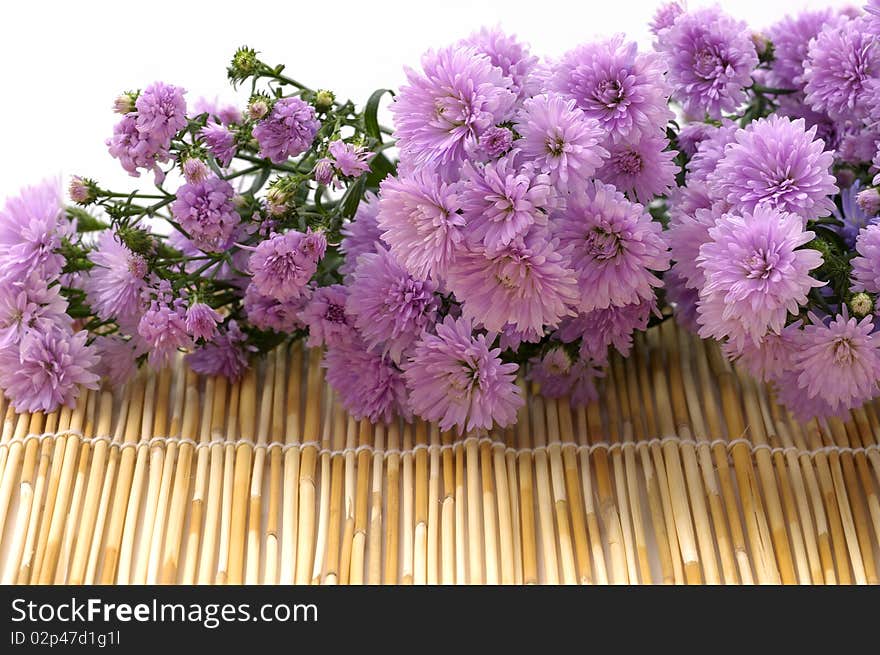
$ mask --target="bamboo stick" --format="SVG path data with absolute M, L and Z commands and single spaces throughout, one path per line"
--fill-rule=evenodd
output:
M 241 440 L 226 451 L 226 463 L 234 458 L 234 464 L 227 464 L 232 470 L 230 477 L 224 476 L 225 481 L 231 482 L 230 491 L 229 528 L 231 536 L 228 541 L 228 559 L 225 579 L 217 582 L 239 585 L 244 581 L 245 549 L 247 539 L 248 558 L 251 559 L 251 550 L 259 547 L 254 542 L 256 535 L 248 524 L 248 511 L 250 499 L 253 495 L 251 479 L 255 443 L 257 402 L 257 373 L 253 366 L 246 373 L 241 381 L 237 433 L 230 432 L 229 438 Z M 268 412 L 271 408 L 273 396 L 270 380 L 274 381 L 274 370 L 267 370 L 264 381 L 262 390 L 260 420 L 264 436 L 268 426 Z M 235 430 L 230 416 L 230 431 Z M 259 506 L 255 517 L 259 521 Z M 258 471 L 253 470 L 255 478 Z
M 559 570 L 555 524 L 547 450 L 546 421 L 543 398 L 533 392 L 530 401 L 530 410 L 531 426 L 534 443 L 535 488 L 537 493 L 538 523 L 537 523 L 543 575 L 541 581 L 545 584 L 559 584 Z
M 497 585 L 500 581 L 500 566 L 498 554 L 498 524 L 494 477 L 492 469 L 493 464 L 492 445 L 488 440 L 481 439 L 479 445 L 480 475 L 482 493 L 480 499 L 482 510 L 483 523 L 482 530 L 484 547 L 485 579 L 486 584 Z
M 456 511 L 455 488 L 455 468 L 454 453 L 452 445 L 454 437 L 451 432 L 445 431 L 441 436 L 443 446 L 442 457 L 443 481 L 443 496 L 441 510 L 441 519 L 442 523 L 441 534 L 441 573 L 440 582 L 445 585 L 456 584 L 456 552 L 455 515 Z M 391 463 L 389 460 L 389 477 Z M 389 522 L 391 520 L 389 507 Z
M 413 584 L 422 585 L 427 583 L 427 548 L 428 492 L 428 455 L 427 451 L 428 441 L 428 426 L 423 420 L 415 420 L 415 444 L 414 457 L 415 465 L 414 534 L 413 557 Z
M 83 428 L 84 418 L 90 393 L 83 390 L 78 398 L 76 406 L 71 417 L 70 428 L 70 433 L 62 439 L 67 442 L 64 448 L 63 461 L 58 484 L 58 490 L 55 498 L 47 542 L 40 571 L 39 584 L 52 584 L 58 563 L 65 522 L 68 515 L 74 475 L 77 469 L 77 456 L 81 440 L 80 432 Z
M 301 461 L 301 452 L 299 446 L 302 436 L 301 412 L 303 355 L 301 341 L 297 341 L 291 347 L 286 400 L 286 415 L 284 465 L 283 473 L 281 559 L 280 584 L 293 584 L 295 580 L 295 570 L 297 558 L 299 519 L 299 480 Z
M 576 427 L 579 452 L 581 479 L 588 535 L 590 540 L 590 549 L 595 571 L 595 579 L 598 584 L 607 585 L 609 580 L 603 544 L 599 526 L 599 518 L 595 506 L 594 495 L 589 454 L 590 439 L 586 408 L 581 406 L 576 409 L 577 423 Z
M 429 462 L 427 512 L 427 558 L 426 562 L 427 572 L 427 583 L 434 585 L 439 584 L 440 566 L 440 521 L 439 517 L 440 503 L 440 438 L 439 427 L 435 424 L 431 424 L 429 432 L 430 445 Z
M 398 579 L 400 504 L 400 488 L 399 484 L 400 468 L 400 421 L 394 421 L 387 427 L 388 444 L 385 537 L 385 555 L 383 575 L 383 584 L 397 584 Z
M 854 459 L 866 498 L 866 502 L 873 526 L 875 542 L 880 543 L 880 504 L 875 486 L 872 480 L 869 461 L 870 455 L 863 451 L 859 453 L 858 449 L 862 448 L 867 449 L 876 446 L 866 410 L 862 407 L 852 411 L 856 431 L 850 433 L 851 446 L 857 450 Z M 876 454 L 876 449 L 866 452 Z
M 42 432 L 45 415 L 41 412 L 35 412 L 30 418 L 28 433 L 31 437 L 24 447 L 24 453 L 19 486 L 19 508 L 12 531 L 12 540 L 9 547 L 0 583 L 7 585 L 15 584 L 20 577 L 24 563 L 23 558 L 29 532 L 28 527 L 31 519 L 36 493 L 34 486 L 34 477 L 36 473 L 38 448 L 40 444 L 39 436 Z
M 505 432 L 506 449 L 505 454 L 505 461 L 507 469 L 507 477 L 509 492 L 511 519 L 511 539 L 513 543 L 514 571 L 514 582 L 518 585 L 523 584 L 523 546 L 520 537 L 522 533 L 520 506 L 518 499 L 518 478 L 517 474 L 516 431 L 510 426 Z
M 574 546 L 571 530 L 571 522 L 569 516 L 569 501 L 566 487 L 561 445 L 560 422 L 557 399 L 547 398 L 545 406 L 547 445 L 550 463 L 551 482 L 559 545 L 561 582 L 565 584 L 576 584 L 578 580 L 576 569 Z
M 563 465 L 566 493 L 571 511 L 571 522 L 575 551 L 577 571 L 577 582 L 581 584 L 593 584 L 592 566 L 590 560 L 590 556 L 586 515 L 581 496 L 581 491 L 578 481 L 577 446 L 575 439 L 571 407 L 568 398 L 560 398 L 556 400 L 560 434 L 563 444 L 561 453 Z
M 317 444 L 320 437 L 319 426 L 321 414 L 321 371 L 320 367 L 321 353 L 318 349 L 313 349 L 309 352 L 308 363 L 305 412 L 303 433 L 304 439 L 299 475 L 299 499 L 300 507 L 298 533 L 297 556 L 295 571 L 295 584 L 308 584 L 312 570 L 314 553 L 312 548 L 315 534 L 315 507 L 316 485 L 315 476 L 317 460 Z
M 372 482 L 370 492 L 370 499 L 368 536 L 369 542 L 367 548 L 369 557 L 366 582 L 371 585 L 380 584 L 382 579 L 382 540 L 383 530 L 382 519 L 384 459 L 385 451 L 385 424 L 378 423 L 373 428 L 374 436 L 372 460 Z
M 364 418 L 360 420 L 358 443 L 354 533 L 352 543 L 351 565 L 349 579 L 350 584 L 360 585 L 364 583 L 365 571 L 365 558 L 368 524 L 368 517 L 370 478 L 370 454 L 368 450 L 372 441 L 372 426 L 368 418 Z
M 402 525 L 401 535 L 402 547 L 400 581 L 402 585 L 413 585 L 414 558 L 413 548 L 414 544 L 414 500 L 413 496 L 414 488 L 413 457 L 412 453 L 415 425 L 409 423 L 405 428 L 403 440 L 403 453 L 402 457 L 403 465 L 402 488 L 402 513 L 401 517 Z
M 280 516 L 283 467 L 281 445 L 284 441 L 284 431 L 286 418 L 285 399 L 286 359 L 287 353 L 285 348 L 281 347 L 275 349 L 275 376 L 273 390 L 273 404 L 271 434 L 271 442 L 269 447 L 270 469 L 269 495 L 265 533 L 265 568 L 263 580 L 265 584 L 274 584 L 278 583 L 280 548 Z
M 344 457 L 342 453 L 346 437 L 346 416 L 338 399 L 334 399 L 332 403 L 333 409 L 333 427 L 331 435 L 331 447 L 333 451 L 330 466 L 330 496 L 328 514 L 328 523 L 327 552 L 324 562 L 322 577 L 324 584 L 336 584 L 339 580 L 339 568 L 341 533 L 341 522 L 343 515 L 342 501 L 344 476 Z
M 521 533 L 523 568 L 523 584 L 538 584 L 537 537 L 536 531 L 534 489 L 530 429 L 530 410 L 524 385 L 520 383 L 521 393 L 526 400 L 518 411 L 518 418 L 516 426 L 517 445 L 519 450 L 518 457 L 518 472 L 520 500 Z
M 19 468 L 23 445 L 22 441 L 27 434 L 31 421 L 31 416 L 25 413 L 15 415 L 14 421 L 7 413 L 7 420 L 4 426 L 2 438 L 2 450 L 6 460 L 5 463 L 0 463 L 0 471 L 2 479 L 0 483 L 0 538 L 2 538 Z
M 332 446 L 332 418 L 339 410 L 339 401 L 330 393 L 327 398 L 324 409 L 324 418 L 322 422 L 321 443 L 321 450 L 319 455 L 320 469 L 319 479 L 320 483 L 320 492 L 318 496 L 318 517 L 316 542 L 314 550 L 315 554 L 312 573 L 311 584 L 320 585 L 325 568 L 328 535 L 331 487 L 331 459 L 330 450 Z M 344 421 L 341 427 L 344 431 Z
M 494 474 L 495 488 L 497 492 L 497 504 L 500 562 L 500 583 L 506 585 L 516 584 L 516 557 L 514 549 L 515 535 L 511 511 L 512 501 L 504 446 L 508 438 L 506 433 L 504 439 L 492 445 L 492 467 Z M 444 457 L 449 450 L 444 451 Z M 446 474 L 444 464 L 444 475 Z
M 348 584 L 350 579 L 351 563 L 355 526 L 356 488 L 357 484 L 356 469 L 356 448 L 359 429 L 359 422 L 349 415 L 347 424 L 344 461 L 344 518 L 340 559 L 340 572 L 339 583 Z
M 275 358 L 270 356 L 267 360 L 263 375 L 263 386 L 261 390 L 260 415 L 257 425 L 256 444 L 253 454 L 253 465 L 248 496 L 246 557 L 243 582 L 253 586 L 259 582 L 261 555 L 261 543 L 262 499 L 267 448 L 269 434 L 272 429 L 273 411 L 275 404 L 274 386 L 275 382 Z M 242 411 L 242 426 L 252 425 L 253 421 L 247 419 Z M 246 376 L 245 381 L 246 387 L 250 378 Z
M 204 403 L 200 403 L 197 378 L 191 370 L 187 368 L 185 376 L 185 401 L 180 432 L 182 439 L 176 464 L 161 562 L 159 580 L 160 584 L 175 584 L 178 578 L 178 566 L 184 527 L 187 500 L 190 486 L 194 445 L 189 442 L 197 437 L 199 412 L 200 406 L 203 413 L 205 425 L 212 412 L 213 379 L 208 379 L 205 385 Z M 207 434 L 210 429 L 205 429 L 202 434 Z

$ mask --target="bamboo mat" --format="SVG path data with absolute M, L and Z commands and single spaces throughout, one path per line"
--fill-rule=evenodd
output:
M 789 419 L 764 388 L 730 367 L 714 345 L 692 338 L 669 321 L 637 338 L 632 357 L 613 360 L 598 402 L 582 410 L 532 393 L 515 429 L 460 437 L 424 424 L 374 426 L 348 418 L 323 383 L 319 351 L 278 350 L 235 386 L 220 379 L 203 380 L 179 366 L 157 376 L 143 374 L 122 391 L 85 394 L 76 408 L 49 415 L 17 415 L 7 408 L 0 447 L 0 570 L 3 583 L 404 583 L 878 583 L 880 425 L 876 403 L 853 413 L 852 420 L 800 425 Z

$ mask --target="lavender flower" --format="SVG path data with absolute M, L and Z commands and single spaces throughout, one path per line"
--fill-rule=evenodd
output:
M 531 164 L 518 166 L 516 152 L 494 162 L 477 167 L 466 161 L 462 169 L 464 180 L 460 197 L 462 214 L 466 222 L 466 237 L 473 242 L 482 244 L 488 253 L 493 253 L 505 247 L 515 238 L 522 235 L 533 225 L 547 225 L 547 211 L 552 209 L 556 201 L 549 176 L 536 171 Z
M 465 221 L 457 212 L 460 207 L 460 200 L 453 187 L 444 183 L 427 169 L 409 176 L 389 177 L 382 182 L 377 220 L 384 242 L 388 244 L 391 251 L 412 275 L 419 278 L 443 278 L 458 246 L 464 240 L 461 231 Z
M 489 128 L 483 132 L 478 141 L 478 151 L 488 159 L 495 159 L 509 151 L 513 143 L 513 134 L 508 128 L 495 126 Z
M 673 97 L 681 102 L 686 113 L 696 116 L 707 114 L 713 118 L 720 118 L 723 111 L 732 112 L 747 98 L 742 88 L 751 85 L 751 74 L 759 62 L 750 33 L 745 23 L 734 19 L 715 6 L 682 13 L 663 36 L 660 46 L 669 64 L 669 79 L 674 88 Z
M 724 154 L 727 145 L 734 142 L 739 128 L 735 122 L 724 118 L 721 126 L 711 128 L 707 136 L 696 146 L 696 150 L 686 165 L 687 173 L 686 179 L 689 185 L 695 181 L 705 181 L 714 171 Z
M 271 113 L 254 127 L 253 135 L 260 147 L 260 155 L 276 164 L 281 164 L 291 157 L 295 157 L 306 151 L 311 145 L 320 126 L 313 107 L 296 97 L 278 99 L 274 104 Z
M 225 125 L 210 121 L 200 130 L 200 135 L 204 141 L 212 155 L 215 157 L 222 168 L 228 168 L 237 151 L 235 141 L 235 136 Z
M 602 168 L 596 173 L 596 177 L 602 181 L 611 184 L 634 200 L 646 204 L 658 195 L 665 195 L 675 184 L 675 177 L 679 169 L 674 160 L 676 152 L 672 150 L 667 150 L 668 140 L 656 134 L 644 135 L 636 142 L 620 141 L 605 144 L 610 154 Z
M 25 335 L 19 344 L 13 344 L 0 349 L 0 386 L 17 412 L 52 412 L 61 404 L 73 408 L 81 387 L 97 389 L 98 376 L 92 371 L 96 365 L 95 351 L 87 344 L 88 333 L 84 331 L 73 333 L 53 324 L 46 330 L 32 330 Z
M 624 35 L 619 34 L 606 41 L 581 45 L 565 54 L 555 68 L 549 83 L 550 88 L 574 99 L 586 116 L 598 120 L 612 139 L 635 141 L 642 135 L 652 134 L 663 128 L 673 116 L 667 104 L 670 89 L 665 80 L 665 66 L 660 56 L 652 53 L 639 53 L 636 42 L 626 42 Z
M 604 372 L 593 362 L 583 359 L 574 359 L 564 348 L 556 346 L 540 358 L 536 357 L 530 360 L 528 378 L 540 385 L 540 393 L 546 397 L 553 398 L 567 397 L 572 406 L 583 406 L 599 398 L 594 380 L 604 377 Z
M 602 164 L 603 159 L 610 154 L 600 145 L 605 135 L 597 120 L 585 116 L 584 112 L 575 106 L 575 101 L 554 93 L 542 95 L 526 100 L 517 118 L 516 128 L 522 138 L 517 144 L 524 157 L 533 160 L 540 169 L 549 173 L 551 183 L 566 188 L 570 182 L 573 187 L 585 183 Z
M 491 349 L 484 335 L 472 335 L 473 325 L 468 319 L 447 317 L 436 329 L 436 335 L 425 333 L 417 343 L 404 369 L 404 376 L 410 395 L 410 405 L 416 414 L 429 421 L 438 421 L 441 430 L 449 430 L 455 427 L 460 435 L 465 430 L 490 429 L 495 425 L 505 427 L 515 422 L 517 410 L 523 403 L 519 387 L 515 383 L 517 364 L 501 362 L 499 349 Z
M 153 368 L 158 370 L 168 365 L 173 354 L 179 349 L 189 348 L 193 344 L 186 330 L 185 311 L 181 301 L 170 304 L 154 300 L 141 318 L 138 325 L 138 333 L 144 340 L 149 347 L 148 361 Z
M 875 36 L 868 32 L 866 19 L 848 20 L 838 27 L 828 27 L 820 32 L 815 40 L 811 41 L 804 73 L 806 101 L 814 110 L 826 113 L 835 120 L 859 120 L 866 117 L 871 88 L 870 82 L 880 69 L 880 44 Z
M 374 423 L 380 421 L 388 423 L 400 415 L 408 420 L 411 416 L 407 400 L 406 386 L 400 371 L 388 357 L 369 349 L 360 339 L 352 339 L 327 349 L 322 364 L 326 370 L 326 380 L 338 394 L 343 405 L 350 415 L 357 420 L 367 418 Z
M 755 378 L 765 382 L 769 382 L 781 379 L 786 372 L 791 370 L 793 365 L 792 360 L 794 354 L 797 350 L 802 328 L 801 321 L 797 321 L 784 327 L 778 334 L 769 331 L 759 342 L 747 340 L 738 345 L 732 341 L 726 342 L 723 347 L 724 352 L 728 359 L 737 361 Z
M 222 103 L 215 97 L 212 101 L 204 97 L 200 97 L 196 102 L 194 108 L 195 115 L 207 114 L 211 118 L 215 119 L 224 125 L 229 125 L 241 122 L 242 112 L 235 105 Z
M 166 147 L 177 133 L 187 125 L 185 91 L 178 87 L 160 82 L 156 82 L 149 86 L 140 93 L 135 103 L 136 114 L 135 125 L 137 130 L 141 135 L 152 143 Z
M 401 159 L 407 161 L 411 167 L 437 166 L 439 172 L 447 174 L 465 159 L 467 149 L 475 146 L 484 131 L 509 118 L 516 96 L 508 88 L 512 82 L 492 62 L 490 58 L 474 48 L 452 47 L 437 51 L 429 51 L 422 58 L 423 74 L 406 68 L 408 83 L 402 87 L 391 108 L 395 119 L 396 134 L 401 151 Z
M 335 140 L 329 144 L 328 150 L 335 167 L 343 176 L 350 177 L 357 177 L 370 170 L 370 161 L 374 154 L 362 146 L 358 146 L 339 140 Z
M 211 175 L 210 170 L 203 160 L 195 158 L 189 158 L 184 161 L 182 168 L 184 177 L 187 183 L 192 184 L 196 184 L 208 180 Z
M 326 248 L 326 239 L 322 232 L 313 232 L 309 229 L 306 233 L 291 231 L 284 234 L 276 234 L 258 245 L 249 260 L 250 269 L 253 275 L 253 285 L 259 294 L 271 297 L 283 302 L 301 296 L 307 284 L 316 271 L 318 262 L 324 256 Z
M 589 183 L 582 189 L 570 195 L 565 209 L 554 222 L 554 232 L 560 248 L 570 261 L 571 268 L 575 271 L 581 292 L 578 307 L 582 311 L 632 304 L 651 299 L 655 288 L 663 284 L 651 271 L 664 271 L 670 266 L 668 246 L 663 237 L 661 225 L 653 221 L 650 215 L 641 205 L 630 202 L 613 187 L 596 181 Z
M 186 232 L 195 246 L 206 252 L 221 252 L 229 247 L 231 238 L 241 220 L 233 204 L 234 191 L 229 182 L 216 177 L 212 177 L 202 182 L 188 183 L 178 189 L 176 199 L 171 206 L 171 212 L 174 218 Z
M 699 208 L 693 214 L 682 212 L 671 212 L 669 227 L 669 240 L 672 258 L 676 263 L 676 270 L 688 288 L 697 289 L 702 288 L 704 281 L 703 271 L 696 261 L 701 247 L 710 240 L 709 230 L 713 227 L 720 216 L 720 212 L 716 209 L 709 209 Z
M 607 350 L 611 345 L 624 357 L 629 355 L 633 342 L 632 333 L 637 330 L 643 331 L 647 328 L 648 322 L 652 313 L 658 313 L 655 300 L 653 299 L 620 306 L 612 306 L 579 314 L 577 317 L 564 319 L 560 324 L 557 336 L 562 342 L 569 343 L 581 339 L 580 354 L 582 358 L 604 365 L 607 361 Z
M 564 317 L 573 314 L 571 307 L 579 301 L 576 277 L 559 251 L 558 243 L 549 239 L 543 230 L 532 229 L 525 236 L 512 241 L 504 250 L 490 255 L 482 246 L 470 246 L 459 251 L 448 271 L 447 286 L 463 304 L 463 317 L 479 321 L 488 331 L 499 332 L 509 323 L 514 330 L 542 332 L 545 325 L 554 326 Z
M 357 265 L 357 260 L 360 254 L 373 251 L 376 242 L 380 239 L 382 232 L 378 224 L 377 217 L 379 210 L 379 202 L 377 197 L 373 192 L 368 192 L 361 201 L 353 219 L 343 224 L 341 231 L 343 236 L 340 246 L 340 250 L 345 256 L 344 262 L 340 266 L 339 270 L 342 275 L 347 277 L 353 272 Z
M 125 339 L 119 333 L 108 336 L 100 335 L 95 338 L 94 345 L 97 357 L 96 373 L 107 380 L 112 386 L 120 387 L 129 381 L 134 375 L 137 369 L 137 357 L 142 354 L 143 341 L 138 338 Z
M 863 192 L 861 182 L 857 180 L 849 187 L 840 192 L 841 210 L 835 206 L 833 216 L 843 224 L 838 230 L 849 248 L 853 248 L 860 231 L 869 225 L 877 222 L 880 217 L 878 213 L 880 209 L 880 195 L 876 190 L 870 189 Z M 877 207 L 862 207 L 860 200 L 863 193 L 872 194 L 877 197 L 878 203 Z M 870 213 L 865 209 L 874 209 Z
M 472 46 L 478 53 L 488 56 L 493 66 L 499 68 L 504 76 L 511 80 L 510 89 L 516 95 L 519 100 L 533 95 L 537 88 L 537 80 L 532 76 L 538 63 L 538 58 L 530 55 L 528 46 L 518 41 L 515 36 L 506 34 L 497 27 L 492 29 L 483 27 L 461 42 L 462 47 Z
M 348 296 L 348 288 L 338 284 L 318 288 L 300 315 L 300 319 L 308 327 L 309 335 L 307 343 L 308 347 L 334 347 L 352 338 L 353 329 L 353 323 L 345 309 Z
M 185 318 L 185 324 L 187 333 L 195 340 L 200 339 L 207 341 L 211 341 L 217 335 L 217 325 L 222 319 L 221 315 L 214 309 L 205 303 L 196 302 L 187 307 Z
M 673 25 L 678 17 L 682 15 L 685 11 L 682 3 L 675 1 L 671 1 L 663 4 L 658 7 L 649 26 L 650 30 L 658 39 L 662 39 L 663 37 Z
M 208 376 L 222 376 L 233 382 L 240 379 L 248 367 L 248 354 L 257 349 L 244 345 L 247 338 L 240 328 L 235 320 L 230 320 L 227 324 L 210 342 L 200 345 L 191 353 L 186 356 L 186 361 L 195 373 Z
M 717 130 L 717 126 L 711 123 L 696 121 L 692 121 L 683 125 L 676 137 L 676 142 L 679 148 L 687 157 L 692 158 L 695 154 L 700 144 L 711 137 Z
M 865 317 L 860 321 L 849 317 L 845 308 L 843 313 L 827 323 L 811 314 L 811 323 L 805 326 L 799 347 L 793 356 L 794 371 L 797 375 L 797 385 L 801 393 L 812 399 L 819 399 L 833 411 L 852 408 L 877 395 L 880 373 L 880 339 L 875 333 L 871 317 Z
M 809 277 L 809 271 L 822 265 L 822 257 L 817 250 L 798 248 L 814 238 L 814 232 L 804 231 L 802 219 L 794 214 L 784 213 L 762 206 L 752 214 L 724 214 L 709 231 L 710 241 L 702 246 L 697 261 L 705 276 L 705 282 L 700 291 L 699 309 L 700 337 L 729 338 L 739 349 L 748 338 L 757 344 L 767 332 L 780 333 L 789 314 L 798 314 L 798 306 L 807 302 L 807 294 L 811 289 L 826 284 Z
M 856 222 L 855 216 L 864 216 L 866 222 L 875 221 L 880 213 L 880 189 L 873 187 L 858 192 L 855 196 L 855 204 L 849 208 L 850 217 L 848 219 L 852 224 Z M 847 207 L 844 205 L 844 213 L 847 214 Z M 846 203 L 846 195 L 842 198 Z M 858 226 L 863 228 L 863 225 Z
M 243 307 L 249 323 L 261 330 L 269 330 L 281 333 L 290 333 L 305 326 L 300 317 L 311 295 L 307 287 L 300 296 L 283 301 L 278 300 L 270 296 L 262 295 L 257 289 L 254 284 L 250 284 L 246 289 L 243 301 Z
M 361 255 L 350 286 L 345 310 L 352 318 L 367 346 L 388 354 L 395 363 L 400 363 L 403 354 L 412 344 L 435 320 L 438 304 L 434 294 L 436 286 L 433 282 L 415 278 L 384 248 L 377 246 L 375 252 Z
M 109 154 L 118 160 L 125 171 L 134 177 L 140 177 L 139 169 L 152 170 L 159 181 L 163 176 L 158 167 L 158 163 L 167 162 L 170 157 L 167 144 L 157 143 L 138 131 L 135 114 L 126 114 L 114 127 L 114 132 L 112 137 L 106 140 Z
M 48 332 L 54 324 L 63 328 L 70 322 L 67 313 L 67 301 L 61 296 L 58 285 L 49 287 L 35 275 L 23 280 L 6 280 L 0 283 L 0 348 L 19 343 L 29 331 Z
M 700 329 L 697 319 L 697 310 L 699 299 L 699 294 L 697 289 L 686 286 L 684 278 L 678 271 L 679 264 L 675 263 L 664 277 L 664 286 L 666 299 L 673 309 L 676 321 L 682 328 L 695 333 Z
M 859 232 L 855 247 L 858 254 L 852 261 L 853 291 L 866 291 L 872 293 L 880 293 L 880 225 L 873 224 L 866 227 Z
M 708 178 L 708 185 L 716 190 L 717 196 L 743 211 L 752 212 L 758 206 L 763 204 L 783 212 L 796 213 L 806 220 L 829 215 L 835 205 L 829 196 L 837 192 L 834 177 L 828 172 L 833 162 L 833 153 L 825 151 L 825 145 L 821 140 L 815 139 L 816 127 L 806 130 L 803 118 L 794 121 L 774 115 L 749 124 L 747 128 L 736 132 L 736 142 L 727 147 L 715 170 Z
M 143 311 L 141 295 L 146 286 L 145 279 L 149 267 L 143 256 L 134 253 L 122 243 L 112 230 L 105 230 L 100 233 L 97 240 L 97 248 L 89 253 L 89 258 L 94 264 L 84 282 L 84 287 L 90 307 L 102 321 L 115 320 L 122 326 L 129 327 L 135 326 Z
M 774 88 L 793 90 L 802 90 L 803 84 L 804 63 L 807 59 L 810 41 L 815 38 L 828 26 L 839 26 L 846 19 L 840 14 L 828 8 L 822 10 L 804 11 L 795 16 L 786 16 L 768 29 L 768 36 L 774 46 L 774 56 L 768 82 Z

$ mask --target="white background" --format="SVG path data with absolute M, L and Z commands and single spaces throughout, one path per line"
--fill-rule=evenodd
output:
M 567 2 L 558 0 L 436 1 L 432 2 L 311 0 L 214 1 L 157 0 L 96 3 L 77 1 L 51 3 L 28 0 L 8 0 L 0 10 L 0 131 L 0 202 L 20 187 L 47 178 L 81 174 L 98 179 L 104 187 L 119 190 L 150 186 L 152 175 L 136 180 L 127 176 L 107 153 L 104 143 L 118 117 L 109 108 L 119 91 L 143 87 L 158 79 L 187 88 L 190 104 L 201 96 L 243 102 L 226 83 L 225 66 L 237 46 L 246 44 L 258 49 L 268 64 L 286 63 L 289 75 L 314 88 L 328 88 L 361 104 L 376 87 L 398 87 L 403 80 L 403 65 L 417 66 L 420 54 L 427 48 L 446 45 L 485 25 L 499 25 L 531 44 L 533 54 L 555 56 L 592 37 L 623 31 L 646 46 L 651 42 L 647 26 L 660 0 L 614 0 Z M 789 12 L 830 5 L 843 7 L 851 3 L 835 0 L 728 0 L 721 5 L 758 31 Z M 699 0 L 690 0 L 690 8 L 713 3 Z

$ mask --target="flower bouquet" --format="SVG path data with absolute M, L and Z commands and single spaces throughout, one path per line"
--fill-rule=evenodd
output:
M 875 308 L 880 276 L 880 4 L 874 0 L 863 11 L 813 11 L 790 17 L 760 33 L 715 7 L 687 11 L 677 2 L 660 7 L 652 24 L 653 44 L 646 49 L 620 35 L 585 43 L 555 59 L 540 59 L 501 29 L 484 29 L 457 43 L 425 54 L 398 93 L 379 90 L 361 107 L 300 83 L 243 46 L 227 68 L 230 82 L 248 97 L 238 105 L 188 101 L 184 89 L 161 82 L 119 96 L 112 107 L 121 117 L 107 143 L 108 152 L 134 177 L 152 173 L 154 190 L 112 191 L 86 176 L 70 179 L 68 206 L 52 182 L 24 190 L 0 213 L 0 386 L 17 411 L 49 411 L 75 401 L 80 387 L 125 383 L 140 364 L 162 369 L 181 349 L 194 372 L 238 379 L 254 357 L 294 338 L 323 349 L 326 378 L 351 416 L 377 422 L 417 416 L 459 433 L 512 425 L 523 399 L 520 377 L 530 379 L 547 395 L 580 404 L 594 399 L 612 348 L 626 357 L 635 332 L 669 318 L 723 345 L 724 354 L 775 387 L 778 397 L 800 418 L 841 414 L 878 395 L 880 364 Z M 379 108 L 391 97 L 392 130 L 379 124 Z

